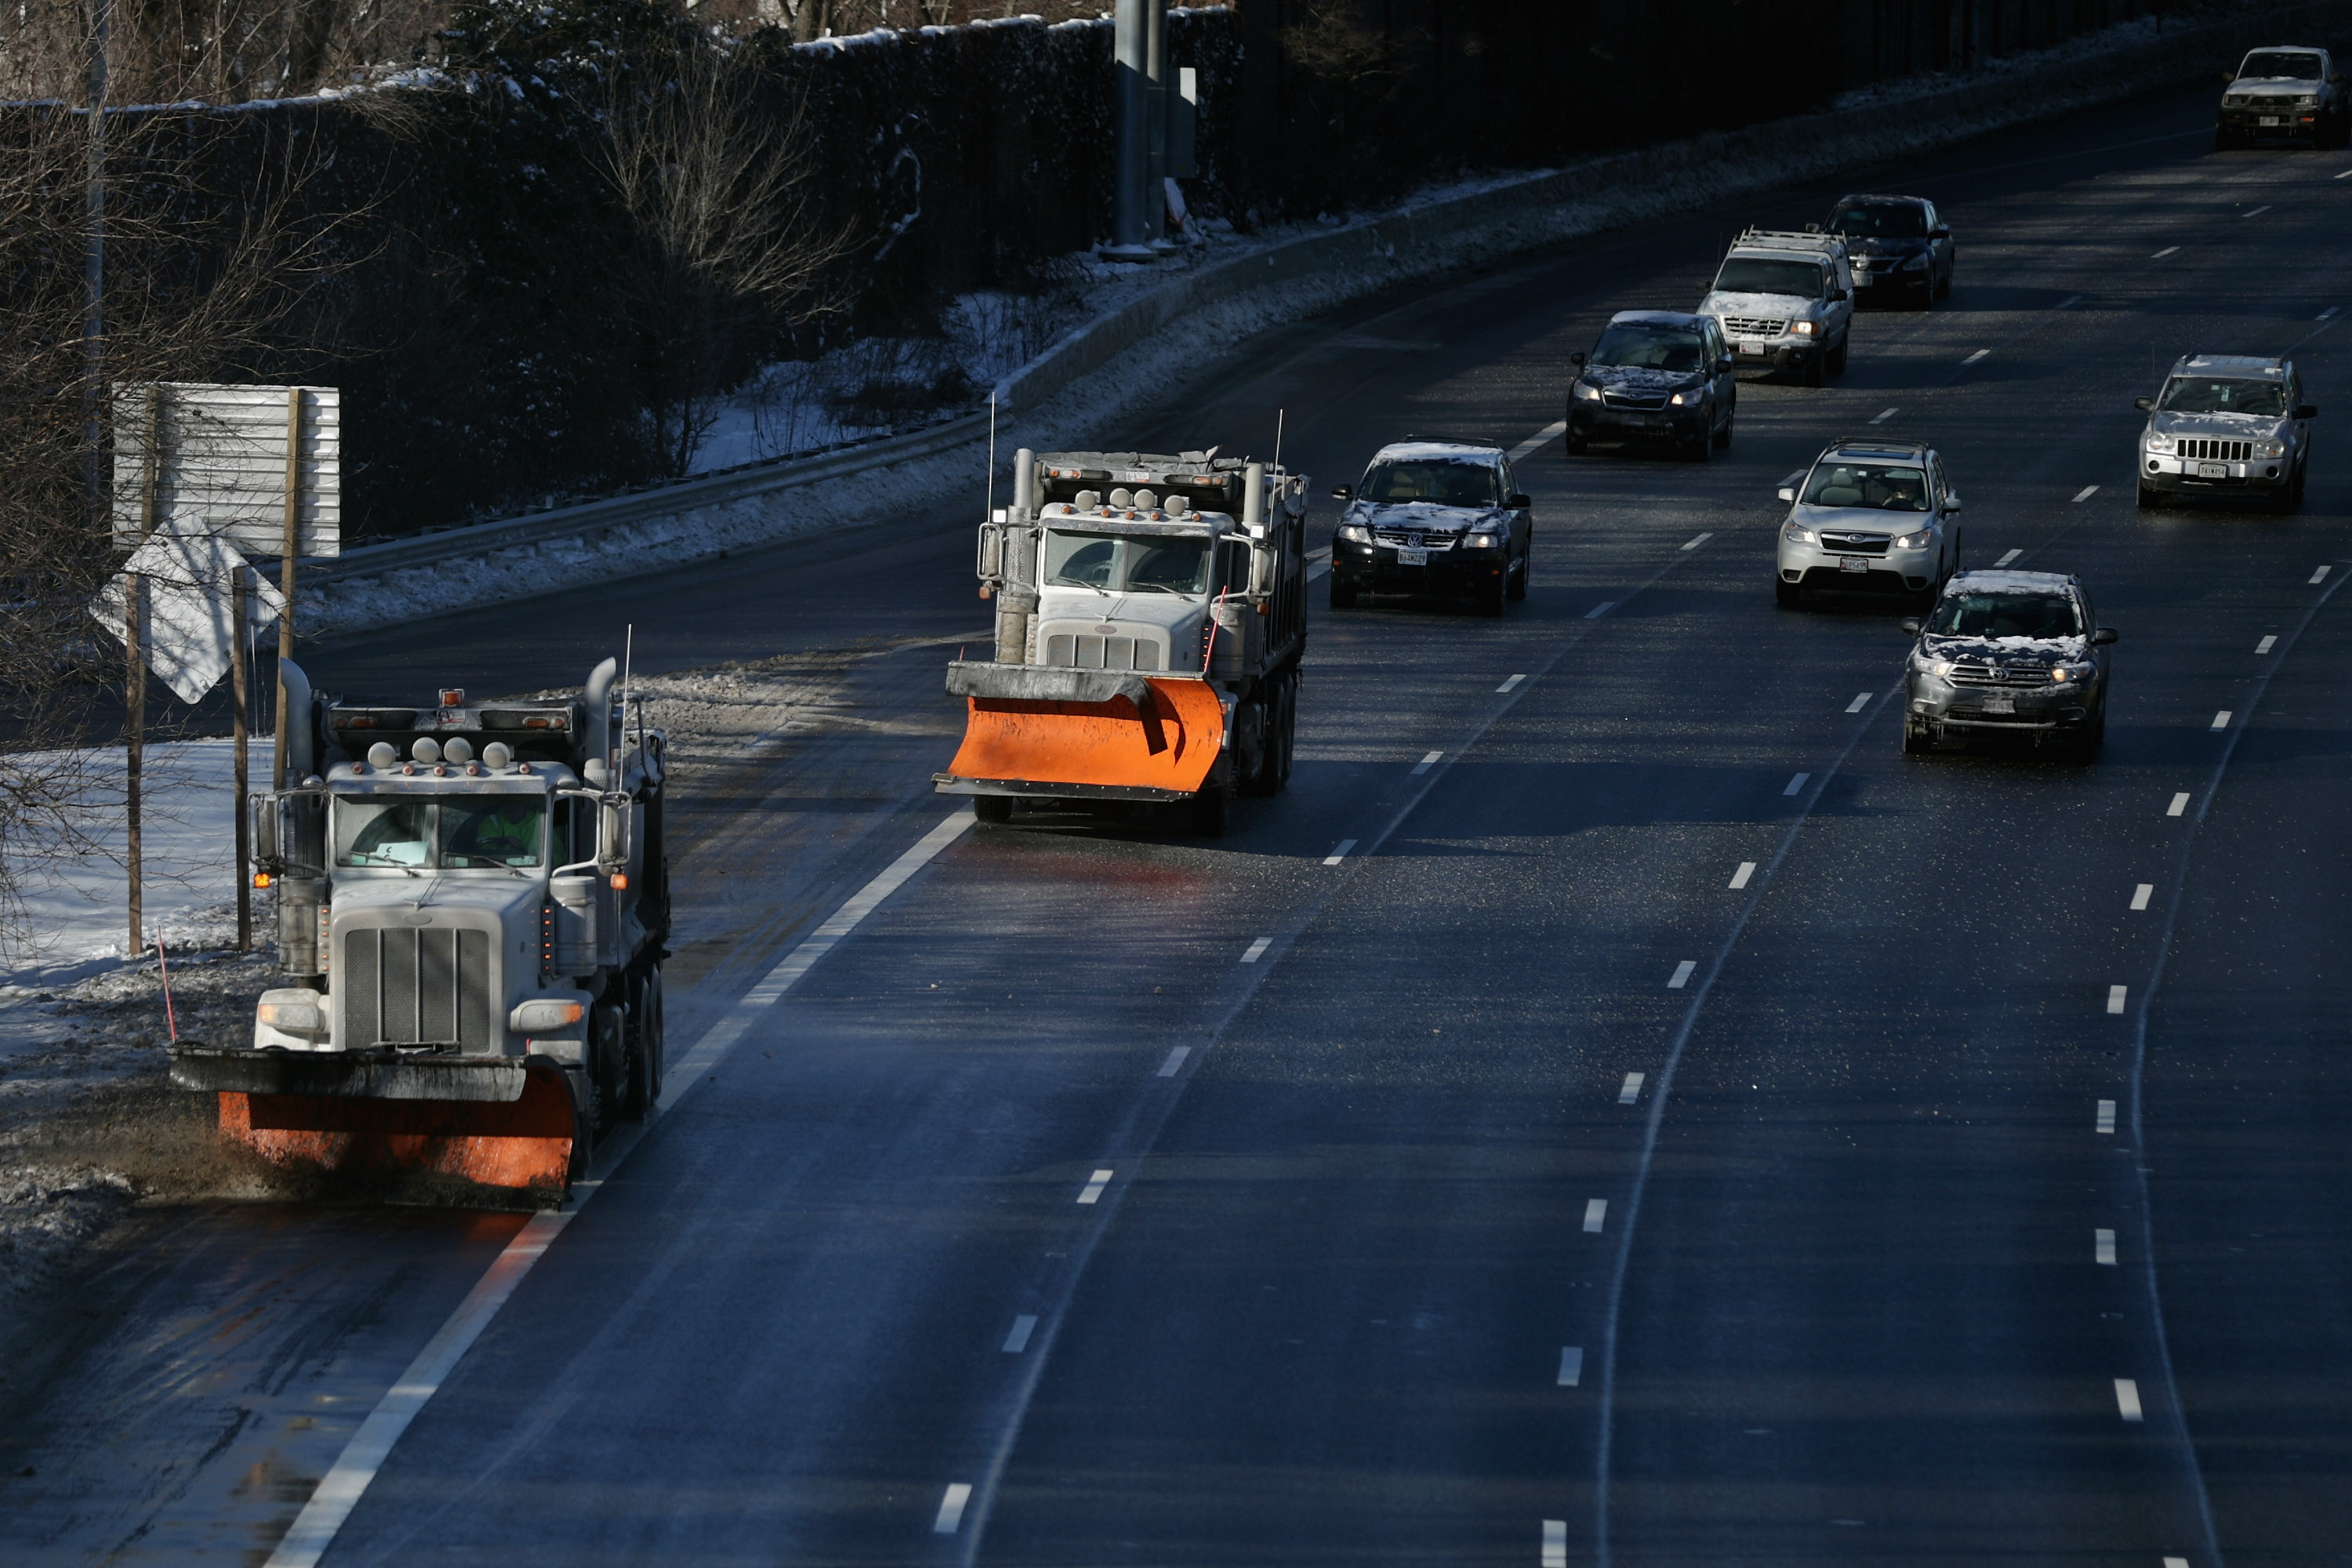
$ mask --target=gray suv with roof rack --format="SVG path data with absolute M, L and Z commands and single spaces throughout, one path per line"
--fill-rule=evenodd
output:
M 2317 406 L 2306 403 L 2293 363 L 2277 357 L 2189 354 L 2176 363 L 2158 396 L 2136 398 L 2134 405 L 2150 416 L 2140 438 L 2137 502 L 2142 510 L 2158 509 L 2171 497 L 2253 498 L 2282 513 L 2294 510 L 2303 494 L 2310 450 L 2309 422 L 2317 416 Z
M 1780 531 L 1774 587 L 1778 604 L 1793 606 L 1807 589 L 1932 596 L 1958 569 L 1960 552 L 1959 497 L 1951 488 L 1938 453 L 1924 443 L 1867 438 L 1841 441 L 1825 449 L 1801 482 L 1777 492 L 1791 508 Z
M 1353 608 L 1361 594 L 1467 595 L 1486 616 L 1501 616 L 1506 601 L 1526 598 L 1532 547 L 1531 501 L 1518 490 L 1509 458 L 1495 441 L 1410 437 L 1376 452 L 1358 486 L 1335 486 L 1333 497 L 1346 503 L 1334 531 L 1328 598 L 1332 609 Z
M 1795 372 L 1808 386 L 1821 386 L 1826 374 L 1843 374 L 1852 324 L 1853 280 L 1846 247 L 1839 237 L 1820 233 L 1748 229 L 1744 231 L 1729 250 L 1697 311 L 1718 320 L 1739 365 Z
M 2117 640 L 2114 630 L 2098 626 L 2088 595 L 2076 577 L 2055 573 L 1982 569 L 1959 574 L 1946 586 L 1927 617 L 1906 619 L 1902 627 L 1918 640 L 1905 664 L 1902 750 L 1910 753 L 1926 752 L 1940 742 L 2008 740 L 2073 748 L 2088 759 L 2104 742 L 2108 700 L 2108 646 Z

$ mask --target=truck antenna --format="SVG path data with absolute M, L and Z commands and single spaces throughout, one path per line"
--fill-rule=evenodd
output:
M 1281 451 L 1283 441 L 1284 422 L 1286 410 L 1277 408 L 1277 431 L 1274 462 L 1275 468 L 1279 471 L 1281 465 Z
M 633 666 L 634 623 L 627 623 L 625 628 L 625 654 L 622 684 L 622 700 L 624 710 L 624 731 L 625 735 L 630 700 L 633 694 L 631 688 L 631 673 Z M 617 763 L 617 751 L 614 760 Z M 642 725 L 640 717 L 640 732 Z
M 994 521 L 993 486 L 997 428 L 997 398 L 992 391 L 989 400 L 990 427 L 983 524 Z

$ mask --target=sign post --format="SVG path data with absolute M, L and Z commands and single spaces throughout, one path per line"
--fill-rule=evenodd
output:
M 123 617 L 126 660 L 126 865 L 128 886 L 129 942 L 125 951 L 135 958 L 145 951 L 142 902 L 142 783 L 147 669 L 144 656 L 145 579 L 135 572 L 124 577 Z
M 247 807 L 249 671 L 252 637 L 251 568 L 240 564 L 232 572 L 231 649 L 233 784 L 236 891 L 237 946 L 240 952 L 251 950 L 251 826 Z

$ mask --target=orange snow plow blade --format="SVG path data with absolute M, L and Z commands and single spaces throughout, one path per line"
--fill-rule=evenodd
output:
M 174 1078 L 190 1088 L 196 1075 L 219 1082 L 241 1079 L 256 1087 L 217 1089 L 219 1129 L 222 1135 L 288 1171 L 381 1190 L 394 1199 L 509 1206 L 560 1203 L 572 1175 L 575 1133 L 573 1103 L 561 1069 L 541 1059 L 482 1064 L 489 1073 L 469 1074 L 452 1087 L 478 1097 L 441 1099 L 361 1092 L 264 1092 L 251 1069 L 221 1058 L 258 1053 L 188 1053 L 176 1061 Z M 289 1089 L 333 1066 L 299 1062 L 295 1071 L 280 1074 Z M 520 1089 L 516 1099 L 484 1098 L 509 1086 Z
M 951 666 L 949 689 L 968 698 L 967 732 L 948 771 L 936 778 L 943 792 L 983 793 L 990 783 L 1024 786 L 1020 793 L 1050 794 L 1052 785 L 1137 798 L 1175 799 L 1201 790 L 1220 754 L 1225 716 L 1216 690 L 1204 681 L 1097 671 L 974 664 Z

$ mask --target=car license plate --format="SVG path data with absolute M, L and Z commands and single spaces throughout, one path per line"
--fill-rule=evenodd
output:
M 1982 710 L 1989 715 L 2013 715 L 2016 711 L 2014 699 L 2007 696 L 1990 696 L 1985 700 Z
M 1768 344 L 1761 341 L 1748 340 L 1740 342 L 1738 353 L 1753 356 L 1761 356 L 1769 352 Z
M 2227 478 L 2229 470 L 2225 463 L 2201 462 L 2197 465 L 2198 475 L 2201 478 Z
M 2260 116 L 2257 122 L 2260 126 L 2270 127 L 2277 126 L 2282 123 L 2281 118 L 2276 116 Z
M 1427 563 L 1428 552 L 1427 549 L 1399 548 L 1397 552 L 1397 561 L 1400 565 L 1415 566 L 1423 566 Z
M 1870 567 L 1867 559 L 1855 557 L 1840 557 L 1839 562 L 1839 570 L 1843 573 L 1866 573 Z

